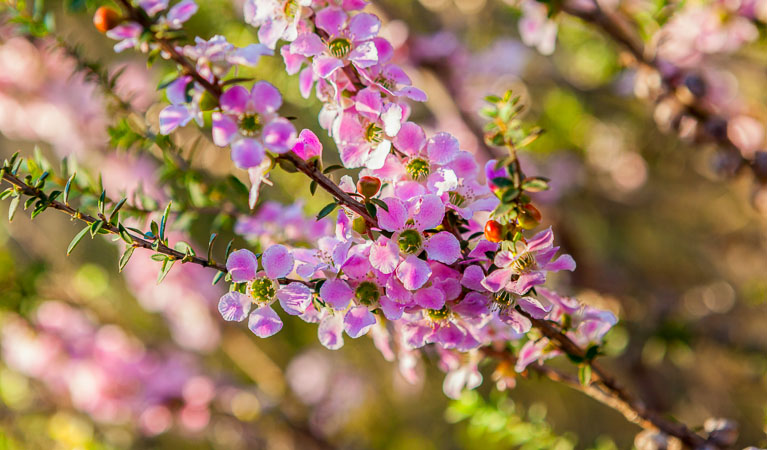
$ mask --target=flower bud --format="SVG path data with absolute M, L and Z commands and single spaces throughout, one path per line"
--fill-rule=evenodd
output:
M 371 198 L 376 195 L 379 191 L 381 186 L 381 182 L 378 178 L 370 176 L 363 176 L 358 180 L 357 187 L 358 192 L 366 198 Z
M 100 32 L 105 33 L 118 25 L 121 19 L 120 14 L 112 8 L 101 6 L 96 11 L 93 18 L 93 24 Z
M 489 220 L 485 225 L 484 230 L 484 234 L 486 239 L 491 242 L 499 242 L 503 240 L 504 228 L 500 223 L 494 220 Z

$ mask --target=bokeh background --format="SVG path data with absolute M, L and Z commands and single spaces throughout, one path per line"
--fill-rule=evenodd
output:
M 119 247 L 108 239 L 85 239 L 68 258 L 65 250 L 80 227 L 52 210 L 31 221 L 26 213 L 0 225 L 0 293 L 2 362 L 0 366 L 0 441 L 4 448 L 319 448 L 460 449 L 631 448 L 637 429 L 615 412 L 574 391 L 546 380 L 519 378 L 514 388 L 500 393 L 491 378 L 492 364 L 483 365 L 484 384 L 457 402 L 442 394 L 443 375 L 428 352 L 418 367 L 423 376 L 413 384 L 399 374 L 397 364 L 385 361 L 370 339 L 349 340 L 335 353 L 318 345 L 315 327 L 291 319 L 274 339 L 258 340 L 243 326 L 223 323 L 214 308 L 223 287 L 210 285 L 213 274 L 197 267 L 176 266 L 161 285 L 153 283 L 160 265 L 138 251 L 124 271 L 118 274 Z M 560 243 L 579 263 L 574 274 L 557 279 L 562 291 L 616 312 L 621 321 L 608 335 L 604 363 L 653 408 L 694 425 L 713 417 L 727 417 L 739 423 L 741 446 L 765 443 L 767 417 L 767 210 L 750 175 L 723 176 L 714 146 L 687 142 L 657 126 L 653 105 L 634 97 L 635 72 L 622 66 L 622 50 L 598 32 L 574 19 L 561 17 L 556 51 L 544 57 L 519 41 L 517 8 L 497 0 L 386 0 L 370 8 L 385 19 L 383 34 L 395 44 L 398 60 L 431 99 L 413 115 L 431 129 L 450 131 L 482 161 L 498 155 L 481 142 L 481 98 L 513 89 L 527 106 L 523 120 L 546 131 L 524 154 L 525 172 L 552 178 L 552 190 L 537 197 L 546 225 L 554 225 Z M 100 175 L 110 197 L 137 188 L 163 206 L 171 190 L 190 185 L 156 162 L 163 156 L 154 145 L 128 145 L 108 129 L 127 115 L 77 68 L 72 56 L 53 48 L 56 37 L 79 50 L 82 60 L 101 62 L 109 74 L 124 68 L 114 90 L 156 130 L 156 117 L 165 102 L 155 88 L 170 69 L 161 60 L 148 69 L 141 54 L 113 54 L 112 43 L 93 28 L 88 2 L 45 2 L 55 21 L 55 37 L 37 40 L 15 37 L 11 24 L 0 25 L 0 157 L 38 152 L 55 166 L 66 156 L 94 180 Z M 204 250 L 211 230 L 219 233 L 218 258 L 230 237 L 238 247 L 265 245 L 258 232 L 267 225 L 293 243 L 310 239 L 329 225 L 311 219 L 330 198 L 310 197 L 307 179 L 276 169 L 256 217 L 239 217 L 243 196 L 217 197 L 176 219 L 174 236 Z M 206 0 L 189 23 L 190 36 L 222 34 L 239 46 L 256 40 L 254 30 L 242 23 L 238 2 Z M 760 38 L 727 62 L 756 117 L 765 117 L 765 42 Z M 222 179 L 236 172 L 227 153 L 212 146 L 196 127 L 188 127 L 171 138 L 203 178 Z M 297 126 L 317 129 L 318 101 L 301 99 L 296 78 L 284 75 L 281 58 L 265 58 L 250 75 L 271 81 L 285 94 L 287 115 L 297 116 Z M 657 3 L 636 1 L 652 17 Z

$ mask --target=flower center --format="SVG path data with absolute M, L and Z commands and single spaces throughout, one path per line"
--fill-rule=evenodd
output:
M 428 161 L 420 158 L 415 158 L 410 161 L 406 166 L 406 170 L 410 175 L 413 179 L 417 181 L 425 179 L 430 173 L 430 169 Z
M 506 291 L 502 290 L 494 295 L 493 299 L 495 303 L 503 307 L 510 306 L 513 300 L 512 294 Z
M 530 253 L 525 253 L 516 259 L 511 265 L 513 270 L 518 273 L 523 273 L 535 267 L 537 263 L 534 256 Z
M 240 134 L 246 137 L 252 137 L 256 136 L 260 132 L 263 127 L 262 121 L 260 116 L 256 113 L 247 113 L 239 116 L 238 121 L 238 127 Z
M 449 193 L 448 191 L 449 201 L 450 203 L 457 207 L 461 207 L 466 201 L 466 197 L 462 195 L 455 191 L 450 191 Z
M 412 254 L 420 250 L 422 242 L 422 238 L 420 234 L 417 230 L 412 229 L 408 229 L 401 232 L 398 238 L 398 242 L 399 248 L 403 253 L 408 254 Z
M 256 303 L 263 304 L 270 302 L 276 294 L 276 290 L 274 281 L 266 277 L 262 277 L 253 281 L 250 286 L 251 295 Z
M 443 308 L 439 310 L 431 309 L 427 310 L 427 314 L 429 318 L 435 321 L 438 321 L 443 320 L 447 318 L 449 313 L 448 312 L 447 306 L 443 306 Z
M 355 296 L 358 301 L 362 304 L 368 306 L 372 305 L 377 304 L 380 297 L 380 292 L 376 284 L 372 282 L 368 281 L 364 281 L 356 288 L 355 292 Z
M 330 53 L 337 58 L 342 58 L 348 55 L 352 47 L 351 43 L 348 39 L 344 38 L 337 38 L 333 40 L 328 44 Z
M 300 8 L 296 0 L 287 0 L 284 5 L 283 9 L 284 13 L 287 18 L 291 19 L 295 18 Z
M 374 123 L 371 123 L 366 129 L 365 133 L 365 137 L 366 141 L 372 143 L 377 144 L 383 141 L 383 130 Z
M 375 80 L 376 83 L 388 90 L 393 91 L 396 86 L 395 82 L 393 80 L 389 79 L 382 75 L 379 75 Z

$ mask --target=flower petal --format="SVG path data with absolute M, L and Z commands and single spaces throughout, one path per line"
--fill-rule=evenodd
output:
M 443 308 L 445 304 L 445 296 L 441 290 L 433 287 L 426 288 L 417 290 L 414 295 L 414 301 L 420 306 L 428 309 L 439 310 Z
M 287 248 L 282 245 L 277 244 L 270 247 L 262 254 L 262 264 L 269 278 L 274 279 L 286 277 L 293 269 L 294 265 L 294 258 Z
M 456 237 L 451 233 L 446 231 L 442 231 L 430 237 L 425 244 L 425 248 L 429 259 L 441 262 L 447 264 L 451 264 L 460 258 L 461 254 L 460 248 L 460 244 Z
M 458 155 L 459 149 L 459 144 L 457 139 L 448 133 L 444 132 L 440 132 L 430 138 L 427 144 L 427 151 L 429 158 L 433 163 L 443 165 L 448 163 L 454 159 Z
M 367 333 L 376 322 L 375 315 L 370 312 L 367 307 L 362 306 L 358 306 L 350 309 L 344 316 L 344 328 L 348 335 L 353 338 L 357 338 Z
M 399 252 L 396 244 L 384 236 L 379 236 L 376 242 L 371 246 L 370 250 L 369 261 L 372 267 L 378 270 L 382 273 L 387 274 L 394 272 L 399 262 Z
M 313 294 L 311 289 L 302 283 L 293 282 L 278 290 L 277 297 L 283 310 L 290 315 L 299 315 L 304 313 L 311 304 Z
M 229 292 L 221 297 L 218 304 L 218 309 L 222 317 L 227 321 L 241 321 L 245 319 L 250 309 L 251 300 L 247 295 L 234 291 L 233 292 Z
M 338 279 L 331 279 L 324 282 L 320 289 L 320 295 L 323 300 L 336 310 L 341 310 L 347 307 L 354 295 L 354 292 L 345 281 Z
M 283 323 L 275 311 L 270 306 L 263 306 L 251 312 L 248 322 L 248 328 L 257 336 L 263 338 L 269 337 L 277 333 L 282 329 Z
M 252 280 L 255 278 L 258 264 L 256 256 L 250 251 L 245 249 L 235 251 L 230 254 L 227 260 L 226 267 L 234 282 L 244 282 Z
M 262 145 L 257 141 L 253 139 L 240 139 L 233 144 L 232 147 L 231 157 L 237 167 L 241 169 L 248 169 L 259 165 L 263 160 L 265 155 L 265 151 Z
M 254 104 L 256 112 L 263 114 L 269 114 L 278 110 L 282 104 L 282 98 L 278 89 L 270 83 L 263 81 L 259 81 L 253 85 L 250 95 L 250 97 Z
M 431 270 L 427 263 L 414 255 L 410 255 L 397 267 L 396 274 L 400 281 L 402 281 L 404 287 L 409 290 L 415 290 L 423 286 L 428 280 L 431 274 Z
M 322 319 L 318 328 L 318 337 L 321 344 L 327 348 L 333 350 L 339 349 L 344 345 L 343 336 L 343 331 L 344 327 L 343 318 L 339 315 L 331 314 Z

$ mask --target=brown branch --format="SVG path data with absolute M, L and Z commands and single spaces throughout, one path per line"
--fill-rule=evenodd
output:
M 628 420 L 645 428 L 656 429 L 666 434 L 677 438 L 688 447 L 695 449 L 708 445 L 716 447 L 714 442 L 708 441 L 681 423 L 668 420 L 664 418 L 658 413 L 650 409 L 642 402 L 636 399 L 608 372 L 595 361 L 587 358 L 587 352 L 573 341 L 553 322 L 532 317 L 521 308 L 517 308 L 518 312 L 528 318 L 536 329 L 553 342 L 565 353 L 583 360 L 591 369 L 597 379 L 584 387 L 578 380 L 568 376 L 556 374 L 556 378 L 552 378 L 549 373 L 543 373 L 548 377 L 562 382 L 581 391 L 623 414 Z M 539 371 L 540 365 L 529 366 Z
M 342 190 L 316 167 L 303 160 L 292 152 L 288 152 L 277 157 L 279 159 L 290 162 L 300 171 L 316 182 L 318 186 L 322 188 L 338 200 L 339 204 L 343 205 L 364 218 L 366 222 L 374 227 L 378 226 L 376 219 L 370 216 L 363 204 L 355 200 Z M 200 74 L 193 63 L 185 56 L 178 52 L 173 44 L 164 38 L 160 38 L 155 35 L 155 39 L 163 50 L 181 67 L 185 74 L 190 76 L 218 101 L 223 93 L 220 85 L 211 83 Z M 122 5 L 129 17 L 137 22 L 147 30 L 151 30 L 152 22 L 128 1 L 130 0 L 121 0 Z
M 10 184 L 23 194 L 32 197 L 37 198 L 47 203 L 50 207 L 63 212 L 73 218 L 84 222 L 88 224 L 92 224 L 99 220 L 104 221 L 101 229 L 115 235 L 120 235 L 120 231 L 117 226 L 113 225 L 103 217 L 97 218 L 79 211 L 64 203 L 54 200 L 50 200 L 43 191 L 33 186 L 27 184 L 16 176 L 3 169 L 2 180 Z M 139 236 L 137 236 L 133 233 L 128 233 L 133 242 L 130 245 L 155 251 L 166 255 L 178 260 L 182 260 L 206 267 L 211 267 L 223 272 L 227 271 L 225 266 L 210 260 L 196 256 L 191 256 L 171 248 L 162 243 L 156 243 Z

